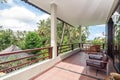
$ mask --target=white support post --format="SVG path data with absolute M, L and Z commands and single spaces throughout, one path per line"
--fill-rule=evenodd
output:
M 78 34 L 80 34 L 79 37 L 79 43 L 83 42 L 82 41 L 82 38 L 81 40 L 82 36 L 82 31 L 81 33 L 82 29 L 81 31 L 81 26 L 79 26 L 80 33 Z
M 57 57 L 57 20 L 56 16 L 57 6 L 55 3 L 51 3 L 51 46 L 53 47 L 52 58 L 53 59 Z
M 82 28 L 81 27 L 83 26 L 79 26 L 80 33 L 78 34 L 80 34 L 79 37 L 80 48 L 81 50 L 82 45 L 81 47 L 82 39 Z

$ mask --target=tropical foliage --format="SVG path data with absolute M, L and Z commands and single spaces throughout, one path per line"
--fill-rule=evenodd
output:
M 119 13 L 119 17 L 114 26 L 115 26 L 115 42 L 116 44 L 120 43 L 120 15 Z
M 11 45 L 12 43 L 12 37 L 10 36 L 10 32 L 8 31 L 2 31 L 4 30 L 0 31 L 0 46 L 1 44 L 0 50 L 7 48 L 6 47 Z
M 79 30 L 80 27 L 79 26 L 75 26 L 75 27 L 69 25 L 63 22 L 58 20 L 57 23 L 57 43 L 59 44 L 63 44 L 78 43 L 79 42 L 80 32 L 80 28 Z M 45 42 L 45 45 L 50 45 L 50 28 L 51 30 L 50 25 L 50 19 L 49 18 L 46 20 L 40 20 L 38 24 L 38 32 L 40 36 L 40 37 L 44 37 L 47 39 L 43 42 Z M 89 27 L 82 27 L 82 38 L 85 38 L 81 41 L 85 42 L 87 38 L 89 33 L 88 28 Z
M 82 36 L 81 34 L 82 43 L 85 43 L 90 33 L 89 31 L 89 27 L 82 27 L 82 33 L 81 31 Z
M 103 44 L 104 43 L 104 39 L 99 37 L 97 38 L 95 38 L 92 42 L 92 44 Z
M 38 48 L 42 46 L 42 41 L 37 32 L 28 32 L 25 37 L 24 44 L 25 45 L 25 49 L 29 49 Z
M 50 24 L 50 20 L 49 18 L 46 20 L 41 20 L 37 23 L 38 27 L 38 30 L 30 32 L 26 32 L 26 31 L 21 32 L 19 31 L 15 32 L 11 30 L 3 30 L 1 26 L 0 33 L 0 42 L 1 46 L 0 49 L 2 50 L 8 47 L 13 44 L 18 46 L 23 49 L 41 48 L 42 47 L 50 46 L 50 32 L 51 34 L 50 30 L 51 32 Z M 75 43 L 79 43 L 80 33 L 80 28 L 79 26 L 75 26 L 75 27 L 69 25 L 63 22 L 58 20 L 57 23 L 57 41 L 58 45 L 65 44 Z M 82 42 L 85 42 L 87 38 L 89 33 L 88 28 L 89 27 L 82 27 Z
M 7 30 L 3 30 L 2 26 L 1 25 L 0 32 L 0 43 L 1 47 L 0 45 L 0 50 L 2 50 L 10 46 L 10 45 L 14 45 L 13 44 L 21 47 L 23 43 L 24 37 L 26 33 L 24 30 L 24 32 L 16 31 L 18 32 L 13 32 L 13 31 L 9 29 Z

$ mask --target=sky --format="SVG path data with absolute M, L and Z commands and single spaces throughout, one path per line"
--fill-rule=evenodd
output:
M 27 31 L 32 31 L 37 29 L 37 24 L 35 23 L 39 22 L 39 20 L 47 19 L 49 16 L 50 15 L 46 14 L 45 13 L 30 5 L 20 0 L 8 0 L 7 3 L 6 3 L 1 4 L 0 2 L 0 26 L 3 26 L 4 29 L 8 29 L 9 28 L 13 30 L 14 31 L 18 31 L 16 30 L 22 31 L 26 30 Z
M 0 26 L 3 26 L 4 29 L 8 29 L 8 28 L 14 31 L 18 31 L 16 30 L 23 31 L 33 31 L 37 29 L 37 25 L 36 23 L 40 21 L 38 20 L 41 20 L 49 18 L 50 16 L 47 14 L 32 6 L 27 3 L 24 2 L 20 0 L 8 0 L 7 3 L 3 3 L 1 4 L 0 2 Z M 105 32 L 105 25 L 98 25 L 96 26 L 89 26 L 89 30 L 90 34 L 89 35 L 88 40 L 92 40 L 96 37 L 105 37 L 102 34 L 102 32 Z
M 96 37 L 102 37 L 100 38 L 106 37 L 102 34 L 104 33 L 105 35 L 105 24 L 101 24 L 103 25 L 90 26 L 89 27 L 89 31 L 90 33 L 88 37 L 88 40 L 92 40 Z

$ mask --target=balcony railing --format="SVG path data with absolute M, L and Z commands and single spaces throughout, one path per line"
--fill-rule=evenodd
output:
M 73 43 L 73 44 L 59 45 L 58 45 L 57 49 L 58 47 L 58 55 L 63 53 L 69 51 L 73 50 L 77 48 L 81 48 L 81 50 L 85 50 L 89 49 L 90 46 L 95 45 L 100 45 L 101 50 L 105 49 L 105 44 L 103 43 L 104 44 L 99 44 L 85 43 Z
M 35 63 L 42 61 L 47 59 L 52 58 L 52 47 L 47 47 L 45 48 L 40 48 L 30 49 L 17 51 L 6 53 L 0 54 L 0 57 L 2 61 L 0 61 L 0 72 L 8 73 L 13 71 L 16 70 L 17 70 L 24 67 L 32 64 Z M 27 54 L 27 56 L 25 55 L 22 54 Z M 22 55 L 24 56 L 21 56 Z
M 105 49 L 105 43 L 99 44 L 86 43 L 82 43 L 80 44 L 81 48 L 81 49 L 85 50 L 89 48 L 91 47 L 89 46 L 96 45 L 100 45 L 100 49 L 103 50 L 101 49 Z
M 59 54 L 69 51 L 76 49 L 74 48 L 79 48 L 80 47 L 80 43 L 75 43 L 71 44 L 61 45 L 58 45 L 57 49 L 58 48 L 57 52 L 58 50 L 58 54 Z
M 30 49 L 17 51 L 6 53 L 0 54 L 0 72 L 7 73 L 11 72 L 15 70 L 17 70 L 24 67 L 35 63 L 40 62 L 44 60 L 52 58 L 52 47 L 47 47 L 45 48 L 40 48 Z M 77 48 L 82 49 L 86 49 L 87 46 L 87 48 L 92 45 L 94 44 L 86 43 L 72 43 L 74 44 L 59 45 L 58 45 L 57 49 L 58 48 L 57 50 L 58 54 L 65 53 L 65 52 L 75 50 Z M 101 49 L 105 48 L 104 47 L 104 44 L 103 43 Z M 23 55 L 26 54 L 28 55 Z

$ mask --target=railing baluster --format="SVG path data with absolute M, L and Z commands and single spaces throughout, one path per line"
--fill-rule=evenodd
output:
M 53 58 L 52 57 L 52 48 L 49 48 L 49 59 Z
M 81 48 L 81 43 L 79 43 L 79 48 Z
M 105 44 L 103 42 L 102 49 L 105 49 Z
M 57 46 L 57 57 L 59 54 L 59 46 Z
M 71 44 L 71 50 L 74 50 L 74 46 L 75 45 Z

